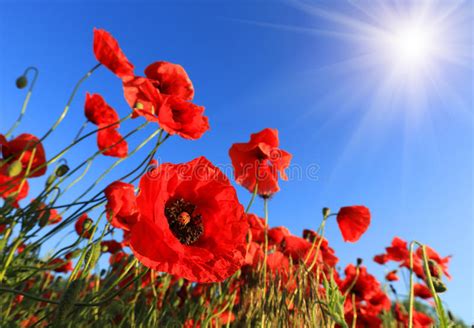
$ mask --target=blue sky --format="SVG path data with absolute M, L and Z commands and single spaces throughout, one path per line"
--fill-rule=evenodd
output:
M 159 151 L 159 158 L 164 161 L 183 162 L 202 155 L 221 165 L 230 164 L 227 152 L 232 143 L 247 141 L 250 134 L 266 127 L 278 128 L 282 147 L 293 154 L 293 164 L 305 170 L 309 167 L 318 167 L 317 179 L 303 178 L 280 183 L 281 190 L 270 203 L 270 224 L 285 225 L 295 234 L 300 234 L 303 228 L 317 228 L 321 218 L 321 208 L 327 206 L 335 211 L 343 205 L 366 204 L 372 211 L 372 223 L 368 231 L 357 244 L 344 244 L 334 221 L 329 223 L 327 235 L 344 266 L 361 256 L 371 272 L 382 278 L 386 269 L 374 264 L 370 258 L 384 250 L 394 236 L 429 244 L 443 255 L 453 254 L 450 270 L 453 277 L 443 298 L 451 309 L 471 324 L 473 320 L 473 177 L 473 124 L 472 39 L 472 4 L 466 2 L 451 10 L 449 17 L 449 43 L 442 47 L 467 51 L 460 59 L 435 62 L 436 79 L 425 79 L 416 91 L 402 78 L 385 90 L 390 64 L 376 54 L 367 56 L 367 43 L 359 42 L 357 26 L 347 24 L 347 17 L 370 23 L 377 11 L 372 2 L 361 2 L 359 8 L 342 1 L 316 1 L 305 7 L 290 1 L 231 2 L 227 1 L 128 2 L 32 1 L 2 1 L 0 15 L 0 131 L 6 131 L 17 117 L 25 92 L 15 89 L 14 81 L 28 65 L 36 65 L 41 72 L 25 120 L 17 131 L 42 135 L 60 114 L 76 81 L 96 63 L 92 50 L 92 28 L 99 27 L 108 30 L 118 39 L 123 50 L 139 72 L 156 60 L 166 60 L 184 65 L 196 89 L 195 102 L 206 107 L 212 129 L 196 142 L 172 137 Z M 48 154 L 54 154 L 71 140 L 83 122 L 83 105 L 85 92 L 99 92 L 123 117 L 129 110 L 123 98 L 120 81 L 102 67 L 83 85 L 65 121 L 45 144 Z M 74 187 L 64 201 L 72 198 L 114 161 L 109 158 L 102 158 L 95 163 L 83 185 Z M 95 141 L 91 140 L 66 157 L 72 166 L 96 149 Z M 116 169 L 110 179 L 125 172 L 146 155 L 148 148 Z M 410 2 L 387 1 L 385 9 L 400 13 Z M 135 146 L 154 130 L 151 126 L 129 142 Z M 248 203 L 249 193 L 237 186 L 242 204 Z M 139 121 L 124 123 L 124 131 L 130 131 Z M 401 294 L 405 294 L 403 282 L 396 286 Z M 260 214 L 262 205 L 259 201 L 253 207 Z M 38 190 L 42 182 L 40 178 L 32 191 Z M 343 20 L 327 13 L 343 14 Z

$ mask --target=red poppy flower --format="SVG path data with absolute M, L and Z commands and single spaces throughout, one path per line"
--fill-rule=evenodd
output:
M 434 322 L 432 318 L 425 314 L 421 312 L 414 310 L 413 315 L 413 327 L 416 328 L 427 328 L 432 327 Z M 403 325 L 403 327 L 408 327 L 409 325 L 409 314 L 401 308 L 401 306 L 397 303 L 395 306 L 395 317 L 397 321 Z
M 159 109 L 158 118 L 158 122 L 163 129 L 171 135 L 177 134 L 186 139 L 195 140 L 200 138 L 209 128 L 208 118 L 203 115 L 204 107 L 199 106 L 175 96 L 169 96 Z
M 428 246 L 426 246 L 426 251 L 428 259 L 432 260 L 437 263 L 445 275 L 450 279 L 451 279 L 451 277 L 448 271 L 448 265 L 451 258 L 451 256 L 449 256 L 442 258 L 435 250 Z M 421 247 L 417 249 L 416 254 L 419 258 L 421 261 L 423 258 L 422 248 Z M 432 266 L 431 270 L 434 275 L 438 276 L 439 274 L 434 271 L 437 270 L 433 267 Z
M 323 237 L 320 246 L 320 253 L 322 257 L 324 264 L 330 267 L 335 267 L 339 260 L 335 253 L 334 249 L 329 246 L 329 243 L 326 238 Z M 306 228 L 303 232 L 303 237 L 316 245 L 321 237 L 315 232 Z
M 190 162 L 182 164 L 163 164 L 142 177 L 140 183 L 140 191 L 137 201 L 141 219 L 131 228 L 130 246 L 134 254 L 143 265 L 158 271 L 164 271 L 195 282 L 207 282 L 222 281 L 234 273 L 243 264 L 246 247 L 245 239 L 248 229 L 248 225 L 243 215 L 243 206 L 238 202 L 236 191 L 222 172 L 202 156 Z
M 350 264 L 346 267 L 345 271 L 346 278 L 340 282 L 340 288 L 343 293 L 350 289 L 350 293 L 355 294 L 357 300 L 361 300 L 367 301 L 378 294 L 380 290 L 380 284 L 374 276 L 368 273 L 366 268 L 363 266 L 359 267 L 359 272 L 357 275 L 357 270 L 356 266 Z
M 386 280 L 389 281 L 398 281 L 399 279 L 399 277 L 397 275 L 397 270 L 392 270 L 394 271 L 390 271 L 385 277 Z
M 409 252 L 407 242 L 398 237 L 395 237 L 392 241 L 391 246 L 386 248 L 387 253 L 387 257 L 389 260 L 396 261 L 404 261 L 409 259 Z
M 109 125 L 118 122 L 120 119 L 118 115 L 114 109 L 106 103 L 102 96 L 98 94 L 92 94 L 86 93 L 86 98 L 84 107 L 85 111 L 85 115 L 87 119 L 91 122 L 96 125 Z
M 388 262 L 389 259 L 388 258 L 386 254 L 378 254 L 380 255 L 375 255 L 373 259 L 374 261 L 375 262 L 382 265 Z
M 128 256 L 125 252 L 121 251 L 116 252 L 118 253 L 114 253 L 110 256 L 109 261 L 110 265 L 115 266 L 116 266 L 122 263 Z
M 149 66 L 145 72 L 148 78 L 134 77 L 123 81 L 124 95 L 128 103 L 133 110 L 132 117 L 143 116 L 149 121 L 154 122 L 158 122 L 163 129 L 171 135 L 177 134 L 186 139 L 194 140 L 200 138 L 209 128 L 208 118 L 203 115 L 204 107 L 195 105 L 187 100 L 191 100 L 194 93 L 191 82 L 185 71 L 181 66 L 165 62 L 158 62 Z
M 369 209 L 364 206 L 350 206 L 346 207 L 342 207 L 339 211 L 337 215 L 337 221 L 338 225 L 343 237 L 344 241 L 349 242 L 355 242 L 359 240 L 362 235 L 369 227 L 371 218 Z
M 423 299 L 427 299 L 432 298 L 432 295 L 430 289 L 426 286 L 423 284 L 418 283 L 414 284 L 414 295 Z
M 273 244 L 278 244 L 282 242 L 284 238 L 284 237 L 289 236 L 291 235 L 290 231 L 285 227 L 284 226 L 280 226 L 278 227 L 274 227 L 268 230 L 268 235 L 269 241 Z
M 128 144 L 126 141 L 118 131 L 116 127 L 110 127 L 103 129 L 99 130 L 97 134 L 97 144 L 99 149 L 103 155 L 108 156 L 114 157 L 123 158 L 127 157 L 128 153 Z
M 289 165 L 292 157 L 288 152 L 279 149 L 278 130 L 267 128 L 258 133 L 252 134 L 249 142 L 233 144 L 229 151 L 229 155 L 231 159 L 234 170 L 235 181 L 253 193 L 258 182 L 258 187 L 257 194 L 265 196 L 269 196 L 279 191 L 278 180 L 278 173 L 284 181 L 288 179 L 284 171 Z
M 288 257 L 292 259 L 293 263 L 297 264 L 298 263 L 305 260 L 309 251 L 310 251 L 312 247 L 312 243 L 302 238 L 296 236 L 290 235 L 285 235 L 283 239 L 280 244 L 280 250 Z M 313 250 L 311 260 L 307 261 L 311 264 L 314 257 L 314 252 Z M 318 256 L 321 256 L 320 252 Z
M 118 43 L 114 37 L 108 32 L 102 29 L 98 29 L 94 28 L 94 34 L 93 47 L 95 56 L 98 61 L 112 71 L 116 75 L 121 78 L 125 78 L 134 75 L 133 71 L 134 67 L 128 60 L 120 48 Z
M 158 122 L 158 114 L 161 106 L 164 100 L 164 97 L 149 79 L 141 77 L 134 77 L 134 78 L 123 81 L 124 96 L 129 106 L 133 109 L 132 118 L 135 118 L 139 116 L 143 116 L 149 121 L 154 122 Z
M 277 274 L 281 276 L 286 277 L 289 271 L 289 260 L 287 256 L 283 253 L 279 251 L 274 252 L 267 255 L 267 268 L 269 272 L 273 274 Z
M 91 230 L 92 220 L 87 216 L 86 212 L 79 217 L 75 224 L 75 229 L 77 234 L 85 238 L 90 238 L 91 234 L 90 228 Z
M 255 242 L 250 242 L 250 243 L 247 250 L 245 258 L 245 265 L 247 265 L 253 267 L 257 267 L 259 263 L 263 260 L 264 256 L 264 254 L 261 245 Z
M 130 228 L 138 219 L 138 211 L 135 193 L 135 189 L 133 185 L 119 181 L 115 181 L 107 187 L 104 191 L 107 201 L 106 208 L 107 212 L 107 216 L 113 226 L 125 230 L 130 230 Z
M 66 273 L 72 271 L 73 271 L 73 265 L 71 261 L 64 260 L 59 258 L 54 258 L 56 259 L 52 259 L 49 263 L 49 266 L 53 267 L 55 272 L 62 273 Z
M 18 208 L 18 202 L 23 199 L 28 195 L 29 189 L 29 185 L 26 179 L 19 176 L 13 177 L 9 177 L 6 168 L 0 167 L 0 197 L 6 200 L 9 199 L 13 201 L 12 205 Z
M 30 166 L 28 177 L 38 177 L 44 175 L 47 169 L 46 164 L 46 158 L 44 149 L 38 138 L 31 134 L 22 134 L 17 137 L 9 141 L 7 141 L 3 135 L 0 135 L 0 144 L 2 151 L 3 158 L 7 164 L 11 163 L 15 161 L 20 161 L 22 168 L 22 175 L 26 174 L 26 170 Z M 7 167 L 4 163 L 0 168 Z
M 56 209 L 47 209 L 47 208 L 46 204 L 42 203 L 41 202 L 38 206 L 38 221 L 41 222 L 42 218 L 46 215 L 48 215 L 47 211 L 49 212 L 49 216 L 47 220 L 48 225 L 49 224 L 54 224 L 59 223 L 62 219 L 62 218 L 59 214 Z
M 265 239 L 265 221 L 263 218 L 259 218 L 257 215 L 253 214 L 246 214 L 247 219 L 248 223 L 249 223 L 252 241 L 259 243 L 263 243 Z
M 194 89 L 192 83 L 183 67 L 179 65 L 162 61 L 158 61 L 148 66 L 145 70 L 146 77 L 153 81 L 156 86 L 162 94 L 176 96 L 184 100 L 192 101 L 194 94 Z
M 102 241 L 101 244 L 103 251 L 106 252 L 113 254 L 117 253 L 120 251 L 122 251 L 122 244 L 114 240 L 108 240 L 106 241 Z

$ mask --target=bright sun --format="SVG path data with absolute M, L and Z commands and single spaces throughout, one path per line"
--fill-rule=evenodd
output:
M 412 68 L 412 69 L 431 61 L 435 53 L 434 35 L 428 28 L 414 25 L 407 25 L 405 26 L 401 26 L 392 36 L 390 40 L 394 58 L 398 61 L 400 65 Z

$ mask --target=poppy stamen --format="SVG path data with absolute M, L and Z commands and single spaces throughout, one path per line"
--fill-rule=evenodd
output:
M 203 233 L 203 227 L 201 215 L 199 214 L 193 216 L 193 213 L 196 207 L 193 203 L 187 202 L 182 198 L 168 202 L 165 208 L 165 213 L 170 229 L 175 237 L 184 245 L 191 245 L 197 241 Z

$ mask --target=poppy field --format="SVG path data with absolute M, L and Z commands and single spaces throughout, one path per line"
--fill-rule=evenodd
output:
M 326 226 L 335 226 L 346 243 L 356 243 L 371 226 L 371 213 L 366 204 L 352 204 L 339 208 L 321 208 L 317 231 L 307 229 L 293 235 L 285 226 L 273 226 L 270 213 L 274 195 L 284 188 L 292 158 L 291 149 L 281 149 L 278 129 L 259 122 L 263 129 L 242 137 L 227 149 L 234 173 L 230 177 L 204 156 L 181 163 L 170 163 L 158 156 L 161 147 L 175 147 L 173 139 L 197 140 L 212 126 L 203 105 L 192 102 L 196 91 L 184 65 L 158 60 L 148 65 L 143 73 L 133 65 L 112 35 L 103 29 L 94 29 L 92 47 L 97 62 L 76 84 L 62 113 L 41 137 L 20 129 L 36 82 L 37 68 L 30 67 L 15 81 L 19 92 L 26 92 L 18 119 L 8 131 L 0 131 L 0 308 L 0 327 L 361 327 L 463 327 L 441 300 L 451 278 L 449 271 L 450 256 L 441 255 L 429 245 L 393 236 L 384 249 L 374 250 L 373 261 L 388 268 L 385 279 L 377 279 L 360 259 L 343 266 L 325 234 Z M 78 134 L 65 149 L 47 149 L 42 143 L 48 138 L 55 138 L 54 132 L 68 114 L 73 103 L 83 107 L 86 124 L 72 127 Z M 121 82 L 127 112 L 119 113 L 107 103 L 107 95 L 88 90 L 87 84 L 100 70 Z M 103 155 L 117 160 L 89 187 L 85 187 L 70 200 L 66 192 L 88 173 L 94 159 Z M 80 144 L 88 144 L 90 152 L 78 166 L 70 167 L 65 159 Z M 123 161 L 129 172 L 117 180 L 108 178 L 110 171 Z M 128 159 L 147 144 L 153 145 L 152 151 L 139 161 Z M 395 290 L 390 283 L 399 280 L 402 275 L 409 277 L 406 291 Z M 45 243 L 52 238 L 66 240 L 68 245 L 45 250 Z M 264 217 L 254 214 L 257 198 L 262 198 Z M 125 120 L 133 123 L 136 129 L 125 133 L 120 126 Z M 236 188 L 245 188 L 249 196 L 245 201 L 238 198 Z M 140 145 L 130 147 L 128 141 L 132 135 L 141 139 Z M 145 126 L 156 127 L 151 135 L 140 135 Z M 37 177 L 44 177 L 45 183 L 38 187 Z

